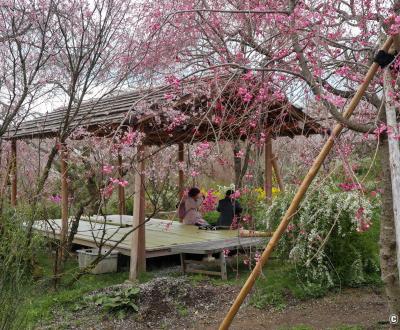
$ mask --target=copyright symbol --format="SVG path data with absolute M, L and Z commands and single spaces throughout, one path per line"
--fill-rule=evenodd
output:
M 395 314 L 391 314 L 393 315 L 390 315 L 389 319 L 389 323 L 392 325 L 395 325 L 399 323 L 399 316 Z

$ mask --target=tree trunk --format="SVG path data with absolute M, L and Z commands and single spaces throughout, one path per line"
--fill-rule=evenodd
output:
M 398 269 L 400 265 L 400 153 L 399 142 L 393 135 L 397 135 L 399 134 L 397 126 L 396 111 L 396 106 L 392 96 L 395 92 L 392 86 L 392 77 L 390 69 L 388 67 L 384 72 L 385 105 L 387 126 L 391 128 L 392 132 L 388 136 L 388 144 L 389 160 L 391 179 L 393 206 L 394 222 L 396 231 L 397 259 Z
M 382 168 L 382 186 L 383 190 L 382 197 L 382 210 L 380 228 L 380 254 L 381 274 L 382 280 L 385 285 L 385 291 L 387 296 L 390 313 L 400 315 L 400 287 L 397 263 L 396 241 L 395 230 L 392 193 L 390 169 L 389 156 L 388 142 L 386 138 L 383 138 L 380 144 L 379 150 Z
M 241 158 L 237 157 L 238 152 L 240 151 L 240 143 L 239 141 L 235 141 L 234 143 L 233 141 L 233 150 L 234 164 L 235 182 L 235 186 L 236 188 L 240 188 L 241 182 L 242 162 Z

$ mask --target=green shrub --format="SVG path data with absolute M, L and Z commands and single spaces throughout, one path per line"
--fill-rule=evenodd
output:
M 3 215 L 0 220 L 1 225 L 0 236 L 0 325 L 0 329 L 24 329 L 26 320 L 22 307 L 28 296 L 33 285 L 33 265 L 34 255 L 42 244 L 42 239 L 34 234 L 30 238 L 27 234 L 27 231 L 24 225 L 25 218 L 19 214 L 9 211 L 7 216 Z
M 204 220 L 205 220 L 212 225 L 215 225 L 217 223 L 220 213 L 216 211 L 212 211 L 205 213 L 203 216 Z
M 103 310 L 107 313 L 114 314 L 119 318 L 123 318 L 133 312 L 137 312 L 139 308 L 138 307 L 137 302 L 140 291 L 138 287 L 131 287 L 122 290 L 109 293 L 104 293 L 92 296 L 86 298 L 85 302 L 92 302 L 97 305 L 102 307 Z M 78 306 L 79 308 L 82 306 Z
M 377 244 L 379 233 L 379 224 L 373 219 L 378 209 L 361 193 L 353 191 L 347 192 L 339 191 L 335 185 L 325 185 L 317 188 L 313 187 L 293 218 L 277 247 L 277 254 L 284 259 L 288 259 L 295 264 L 298 276 L 306 287 L 316 286 L 322 289 L 338 285 L 357 286 L 378 281 L 379 273 L 378 249 Z M 294 191 L 289 191 L 285 194 L 277 196 L 268 210 L 266 227 L 273 230 L 278 224 L 288 207 L 294 195 Z

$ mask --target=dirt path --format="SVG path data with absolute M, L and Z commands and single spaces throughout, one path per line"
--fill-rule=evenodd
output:
M 364 329 L 385 329 L 389 327 L 380 323 L 387 320 L 389 316 L 384 298 L 380 293 L 375 292 L 370 289 L 348 289 L 336 294 L 331 294 L 324 298 L 300 302 L 287 307 L 283 311 L 271 310 L 261 310 L 248 306 L 242 308 L 236 318 L 231 328 L 232 330 L 241 329 L 279 329 L 302 325 L 310 327 L 314 329 L 322 329 L 337 328 L 343 326 L 358 326 Z M 210 314 L 208 319 L 202 320 L 189 329 L 201 329 L 205 330 L 217 329 L 220 321 L 224 317 L 226 310 L 222 310 L 214 315 Z
M 234 286 L 215 286 L 205 281 L 194 285 L 185 278 L 159 278 L 141 285 L 141 297 L 138 303 L 140 310 L 139 314 L 133 314 L 121 319 L 108 316 L 96 305 L 73 312 L 60 313 L 55 309 L 52 322 L 37 326 L 37 329 L 62 329 L 125 330 L 129 329 L 145 330 L 149 329 L 208 330 L 218 329 L 220 323 L 240 289 Z M 280 310 L 269 308 L 261 310 L 249 305 L 244 305 L 239 312 L 230 329 L 235 330 L 251 330 L 262 329 L 281 330 L 303 325 L 313 329 L 338 329 L 345 330 L 344 326 L 355 326 L 359 329 L 388 329 L 389 325 L 385 323 L 389 317 L 384 296 L 381 292 L 367 288 L 346 289 L 338 293 L 332 293 L 323 298 L 304 301 L 291 299 L 284 308 Z M 102 293 L 123 288 L 125 284 L 102 289 Z

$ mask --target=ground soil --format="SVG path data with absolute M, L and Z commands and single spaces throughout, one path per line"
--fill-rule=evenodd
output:
M 140 313 L 120 319 L 106 316 L 99 308 L 94 306 L 90 308 L 55 316 L 53 321 L 49 324 L 43 324 L 39 329 L 125 329 L 217 329 L 237 293 L 240 288 L 224 285 L 216 286 L 206 281 L 194 283 L 185 278 L 169 278 L 165 277 L 141 285 Z M 386 329 L 390 327 L 385 323 L 389 317 L 384 297 L 382 292 L 368 288 L 344 289 L 337 293 L 332 293 L 323 298 L 303 301 L 289 299 L 285 307 L 278 309 L 271 307 L 261 310 L 247 304 L 242 307 L 234 321 L 231 329 L 286 329 L 296 326 L 304 325 L 316 329 L 337 329 L 344 326 L 356 326 L 361 329 Z M 104 292 L 116 290 L 112 287 L 101 290 Z

